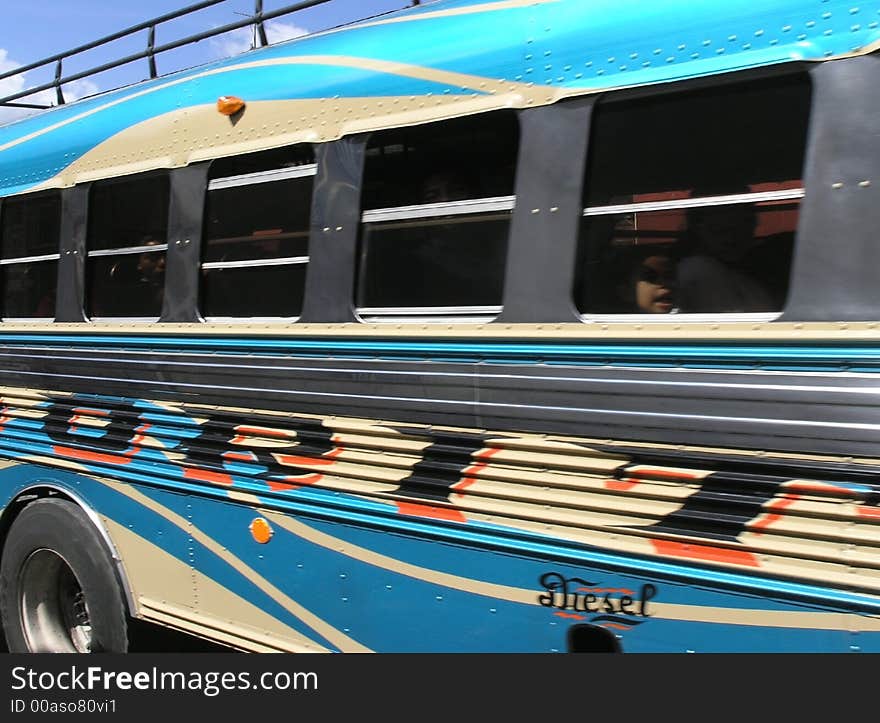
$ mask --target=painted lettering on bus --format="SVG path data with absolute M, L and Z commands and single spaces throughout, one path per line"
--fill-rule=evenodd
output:
M 537 596 L 539 604 L 546 607 L 583 613 L 606 614 L 621 614 L 636 617 L 651 617 L 648 602 L 657 596 L 658 590 L 656 586 L 650 583 L 642 584 L 637 592 L 621 588 L 603 588 L 600 584 L 577 577 L 567 577 L 557 572 L 547 572 L 540 577 L 539 583 L 545 590 Z

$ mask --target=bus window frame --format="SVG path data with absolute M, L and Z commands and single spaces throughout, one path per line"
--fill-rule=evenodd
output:
M 18 257 L 0 257 L 0 267 L 26 263 L 56 262 L 55 285 L 55 305 L 51 316 L 37 316 L 19 317 L 0 315 L 0 322 L 19 323 L 45 323 L 54 321 L 57 313 L 58 303 L 59 283 L 58 278 L 62 255 L 61 250 L 63 231 L 62 223 L 63 215 L 63 197 L 59 188 L 0 199 L 0 245 L 2 245 L 5 220 L 5 214 L 10 201 L 14 203 L 24 203 L 44 197 L 54 196 L 57 198 L 58 212 L 57 224 L 58 228 L 58 236 L 56 240 L 56 252 L 48 254 L 41 254 Z M 5 308 L 5 288 L 0 288 L 3 297 L 1 306 Z
M 308 286 L 308 266 L 311 262 L 311 248 L 314 235 L 311 219 L 309 219 L 307 245 L 310 254 L 304 256 L 245 259 L 230 261 L 202 261 L 201 256 L 207 247 L 208 237 L 204 232 L 204 225 L 207 221 L 207 211 L 203 217 L 202 250 L 198 263 L 199 287 L 197 310 L 199 320 L 208 324 L 274 323 L 279 324 L 289 324 L 299 322 L 305 309 Z M 306 264 L 307 268 L 304 281 L 303 302 L 299 314 L 290 316 L 228 316 L 206 315 L 202 313 L 202 271 L 207 270 L 264 268 L 271 266 L 294 266 Z M 204 206 L 207 210 L 210 192 L 216 190 L 225 190 L 296 179 L 312 178 L 312 184 L 309 202 L 311 209 L 314 205 L 320 163 L 314 144 L 294 144 L 310 146 L 315 159 L 313 163 L 285 168 L 278 168 L 207 179 L 204 191 Z
M 88 313 L 89 307 L 90 280 L 89 262 L 94 258 L 125 256 L 143 253 L 164 253 L 167 267 L 170 232 L 171 228 L 171 207 L 173 192 L 171 169 L 157 169 L 141 173 L 104 179 L 87 185 L 86 198 L 87 207 L 84 233 L 82 305 L 84 317 L 87 321 L 106 324 L 115 323 L 134 323 L 140 326 L 161 321 L 167 293 L 168 283 L 167 275 L 163 277 L 163 300 L 158 316 L 92 316 Z M 102 249 L 92 249 L 89 244 L 94 218 L 94 195 L 97 188 L 125 184 L 153 178 L 164 178 L 166 185 L 166 222 L 164 242 L 154 244 Z
M 517 126 L 517 138 L 512 195 L 477 197 L 458 200 L 363 209 L 363 177 L 367 161 L 365 157 L 361 160 L 361 182 L 358 189 L 361 210 L 358 219 L 357 240 L 354 275 L 353 295 L 355 320 L 364 323 L 405 323 L 438 324 L 446 323 L 485 324 L 497 321 L 503 314 L 510 255 L 513 239 L 518 184 L 523 152 L 524 134 L 521 111 L 506 109 L 496 109 L 477 115 L 482 118 L 500 113 L 510 114 Z M 507 231 L 504 263 L 501 268 L 501 303 L 490 305 L 404 306 L 369 306 L 361 304 L 363 271 L 364 233 L 368 225 L 377 225 L 384 222 L 472 216 L 479 221 L 477 214 L 493 214 L 507 214 Z M 364 157 L 372 137 L 395 129 L 387 128 L 362 136 Z M 445 120 L 436 120 L 427 125 L 443 125 Z M 461 116 L 451 120 L 459 120 L 468 116 Z
M 668 87 L 649 86 L 623 89 L 599 95 L 595 101 L 593 110 L 604 105 L 662 97 L 669 98 L 677 95 L 732 86 L 746 86 L 750 83 L 766 80 L 802 77 L 808 85 L 811 97 L 801 164 L 800 186 L 793 189 L 700 197 L 681 199 L 595 206 L 582 206 L 581 217 L 597 217 L 642 211 L 683 210 L 696 208 L 768 201 L 790 200 L 801 204 L 807 198 L 808 170 L 818 92 L 811 67 L 807 63 L 793 62 L 785 65 L 743 70 L 720 75 L 685 80 Z M 796 263 L 803 228 L 800 208 L 789 270 L 789 293 L 780 310 L 757 313 L 729 312 L 678 312 L 667 314 L 576 312 L 581 323 L 626 323 L 679 324 L 684 323 L 747 322 L 760 323 L 787 320 L 795 283 Z M 588 136 L 586 163 L 589 168 L 594 142 L 592 122 L 586 132 Z M 577 290 L 572 286 L 572 302 Z

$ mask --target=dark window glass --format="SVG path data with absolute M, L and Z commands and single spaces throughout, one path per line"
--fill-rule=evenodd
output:
M 233 261 L 308 256 L 308 251 L 312 177 L 306 177 L 240 186 L 209 191 L 208 199 L 204 261 Z
M 48 261 L 1 265 L 4 297 L 3 316 L 9 318 L 50 318 L 55 316 L 56 281 L 57 275 L 57 261 Z
M 117 249 L 134 247 L 155 243 L 165 243 L 167 237 L 169 182 L 167 175 L 163 174 L 119 181 L 96 183 L 91 192 L 89 215 L 88 250 Z
M 2 212 L 2 229 L 0 255 L 4 259 L 53 254 L 59 253 L 61 200 L 59 194 L 54 193 L 41 196 L 4 200 Z
M 89 314 L 94 317 L 157 317 L 161 314 L 164 288 L 165 251 L 95 257 L 89 260 L 89 274 L 91 282 L 89 292 Z
M 448 218 L 431 218 L 404 223 L 364 224 L 361 269 L 362 276 L 359 307 L 421 307 L 484 306 L 500 304 L 509 214 L 486 214 Z
M 586 177 L 584 203 L 589 210 L 582 224 L 575 298 L 582 313 L 752 313 L 781 311 L 787 296 L 799 202 L 802 174 L 811 90 L 805 75 L 782 78 L 628 101 L 599 103 L 592 122 L 591 155 Z
M 287 168 L 306 166 L 314 163 L 314 153 L 311 145 L 301 144 L 249 154 L 218 159 L 212 162 L 211 169 L 211 178 L 216 179 Z
M 2 279 L 2 316 L 8 318 L 50 318 L 55 316 L 55 301 L 57 277 L 57 256 L 59 252 L 61 202 L 59 192 L 4 200 L 2 208 L 2 223 L 0 227 L 0 256 L 5 262 L 0 268 Z M 55 258 L 34 259 L 34 257 L 50 256 Z M 30 259 L 16 264 L 15 259 Z
M 169 182 L 167 175 L 163 174 L 94 184 L 91 195 L 89 215 L 87 281 L 87 299 L 89 315 L 93 317 L 157 317 L 161 315 L 165 277 L 165 246 L 167 237 Z
M 378 308 L 500 306 L 511 210 L 477 204 L 469 207 L 457 202 L 513 197 L 519 132 L 515 114 L 506 111 L 374 134 L 368 147 L 364 180 L 363 205 L 366 212 L 361 232 L 357 306 Z M 406 208 L 399 214 L 371 216 L 369 210 Z M 436 203 L 445 213 L 423 206 Z
M 301 314 L 307 264 L 214 269 L 205 269 L 202 276 L 203 294 L 202 301 L 203 315 L 210 317 L 293 317 Z
M 212 165 L 210 190 L 207 197 L 201 292 L 201 314 L 206 317 L 297 317 L 301 311 L 309 249 L 310 214 L 314 176 L 314 156 L 311 147 L 303 145 L 217 161 Z

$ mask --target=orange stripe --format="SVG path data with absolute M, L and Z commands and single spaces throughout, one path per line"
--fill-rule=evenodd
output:
M 233 485 L 232 477 L 228 474 L 215 472 L 194 468 L 184 468 L 184 478 L 229 486 Z
M 863 517 L 880 519 L 880 508 L 872 506 L 860 505 L 857 508 L 858 514 Z
M 782 484 L 785 489 L 797 492 L 822 492 L 840 494 L 848 496 L 856 496 L 856 491 L 830 484 L 817 482 L 790 482 Z
M 466 489 L 477 481 L 475 477 L 489 465 L 488 459 L 502 450 L 499 448 L 491 448 L 478 452 L 473 458 L 483 460 L 488 460 L 476 463 L 463 470 L 461 479 L 450 487 L 453 489 L 459 491 Z
M 628 491 L 635 487 L 639 484 L 643 482 L 643 480 L 638 480 L 630 478 L 628 478 L 621 480 L 606 480 L 605 485 L 607 489 L 615 491 Z
M 289 480 L 296 480 L 296 482 L 284 481 L 268 480 L 267 483 L 270 489 L 274 491 L 294 490 L 304 486 L 314 485 L 325 476 L 321 474 L 309 474 L 298 477 L 289 477 L 284 479 Z
M 111 416 L 109 412 L 105 410 L 94 409 L 90 408 L 76 408 L 72 410 L 74 415 L 81 414 L 79 415 L 98 416 L 106 417 Z
M 749 526 L 750 530 L 759 534 L 758 530 L 762 530 L 777 522 L 784 517 L 782 514 L 768 513 L 759 520 L 753 523 Z M 772 501 L 766 508 L 768 510 L 784 509 L 792 504 L 799 499 L 798 495 L 782 497 Z
M 553 614 L 556 616 L 567 619 L 580 620 L 584 620 L 587 618 L 584 616 L 572 613 L 567 613 L 560 611 L 558 611 Z
M 131 441 L 132 444 L 136 446 L 141 444 L 145 438 L 145 433 L 149 430 L 152 425 L 150 424 L 144 424 L 134 430 L 136 435 Z M 136 450 L 130 453 L 135 455 Z M 127 451 L 125 454 L 129 454 Z
M 697 544 L 676 542 L 666 540 L 652 539 L 651 543 L 659 554 L 669 556 L 702 560 L 754 567 L 760 567 L 758 559 L 751 553 L 742 551 Z
M 452 508 L 448 508 L 432 505 L 407 502 L 397 502 L 398 512 L 402 514 L 458 522 L 465 522 L 467 518 L 459 511 Z
M 280 464 L 287 466 L 316 466 L 332 464 L 339 455 L 344 451 L 344 447 L 338 447 L 330 452 L 318 457 L 313 457 L 296 455 L 272 454 Z
M 233 430 L 240 435 L 251 436 L 264 436 L 288 439 L 291 438 L 295 438 L 295 433 L 277 429 L 257 427 L 252 427 L 238 426 Z
M 60 446 L 53 446 L 53 453 L 59 456 L 74 459 L 104 464 L 117 465 L 125 465 L 131 463 L 131 455 L 126 456 L 101 453 L 86 450 L 82 450 Z
M 256 455 L 252 452 L 245 452 L 225 451 L 222 456 L 226 459 L 244 461 L 257 461 Z

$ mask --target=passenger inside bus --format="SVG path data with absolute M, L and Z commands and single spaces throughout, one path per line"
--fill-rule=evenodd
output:
M 756 237 L 757 215 L 753 204 L 732 204 L 719 206 L 692 208 L 688 210 L 685 243 L 687 253 L 678 266 L 677 272 L 679 301 L 682 312 L 705 313 L 738 313 L 767 312 L 780 309 L 771 293 L 760 280 L 760 264 L 759 241 Z
M 671 254 L 661 249 L 650 249 L 643 252 L 644 254 L 634 266 L 629 279 L 628 290 L 635 313 L 666 314 L 676 311 L 676 268 L 675 261 Z

